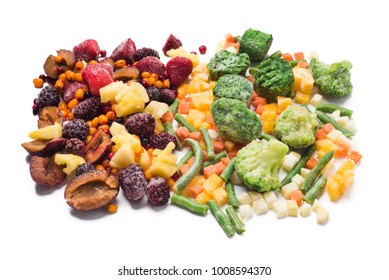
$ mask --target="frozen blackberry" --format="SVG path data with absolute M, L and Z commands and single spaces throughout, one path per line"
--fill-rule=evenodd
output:
M 83 157 L 85 156 L 85 146 L 84 142 L 77 138 L 71 138 L 66 141 L 65 147 L 63 151 L 63 153 L 68 154 L 72 154 Z
M 157 87 L 153 86 L 150 86 L 146 88 L 146 91 L 149 97 L 150 101 L 160 101 L 161 99 L 161 93 L 159 89 Z
M 176 137 L 166 132 L 161 132 L 161 133 L 153 135 L 150 139 L 150 143 L 151 147 L 163 150 L 164 149 L 165 149 L 169 142 L 173 142 L 177 147 L 177 141 Z
M 147 185 L 147 181 L 144 174 L 143 170 L 139 164 L 132 164 L 125 168 L 120 170 L 118 176 L 119 184 L 128 200 L 133 201 L 137 201 L 142 198 L 145 193 L 145 189 Z
M 51 86 L 45 86 L 40 92 L 36 100 L 36 104 L 40 107 L 38 108 L 42 108 L 46 106 L 56 106 L 59 104 L 60 100 L 59 94 L 57 89 L 55 87 Z
M 66 122 L 63 126 L 62 133 L 62 137 L 69 139 L 73 138 L 77 138 L 81 140 L 81 141 L 85 141 L 89 134 L 89 127 L 87 123 L 84 120 L 80 119 L 74 119 L 74 120 Z
M 76 168 L 76 176 L 78 176 L 82 174 L 96 169 L 94 167 L 92 164 L 88 163 L 84 163 L 80 165 Z
M 134 60 L 137 61 L 138 61 L 145 57 L 149 56 L 153 56 L 158 58 L 158 59 L 160 58 L 159 53 L 155 50 L 150 48 L 142 47 L 144 48 L 137 49 L 134 56 Z
M 75 118 L 82 119 L 86 121 L 91 120 L 95 117 L 99 116 L 102 112 L 102 108 L 99 97 L 92 97 L 82 101 L 73 108 L 72 112 Z
M 154 206 L 160 206 L 164 205 L 169 201 L 170 195 L 170 190 L 165 180 L 161 177 L 152 177 L 146 187 L 146 198 L 147 196 L 149 202 Z
M 135 113 L 137 114 L 130 115 L 127 119 L 124 125 L 129 133 L 138 135 L 139 137 L 148 136 L 154 134 L 156 123 L 154 118 L 151 114 L 147 113 Z
M 161 89 L 160 96 L 160 101 L 168 104 L 169 105 L 173 103 L 176 97 L 176 92 L 175 90 L 167 89 Z

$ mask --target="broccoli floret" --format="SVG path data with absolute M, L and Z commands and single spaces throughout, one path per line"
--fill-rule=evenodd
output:
M 292 69 L 290 63 L 281 58 L 274 56 L 272 56 L 267 58 L 260 63 L 257 68 L 252 68 L 250 73 L 253 73 L 255 79 L 254 84 L 254 88 L 257 93 L 261 96 L 267 99 L 268 103 L 272 103 L 277 101 L 277 96 L 288 96 L 292 97 L 293 93 L 293 89 L 294 77 Z
M 240 100 L 224 98 L 220 98 L 213 103 L 211 107 L 211 113 L 218 132 L 223 139 L 230 140 L 236 143 L 248 143 L 253 140 L 258 138 L 260 135 L 262 127 L 261 121 L 257 114 L 246 107 L 246 104 Z
M 318 122 L 315 114 L 311 113 L 305 108 L 302 106 L 289 106 L 280 115 L 277 119 L 275 126 L 275 133 L 277 138 L 287 145 L 292 148 L 298 149 L 307 147 L 315 142 L 316 129 L 318 126 Z
M 238 175 L 246 186 L 251 189 L 260 192 L 264 192 L 280 188 L 280 183 L 278 173 L 283 160 L 288 151 L 288 146 L 281 142 L 275 139 L 268 140 L 262 140 L 259 142 L 255 140 L 253 141 L 243 148 L 239 150 L 235 159 L 234 166 Z
M 214 94 L 217 99 L 222 97 L 235 99 L 243 101 L 247 104 L 250 102 L 252 93 L 253 87 L 251 82 L 245 78 L 241 76 L 232 74 L 228 74 L 221 77 L 217 82 L 213 90 Z
M 251 29 L 246 30 L 243 35 L 240 39 L 239 53 L 247 53 L 249 56 L 251 61 L 259 62 L 259 61 L 263 60 L 271 46 L 273 39 L 271 34 L 267 34 L 262 32 L 258 30 L 253 29 L 249 28 Z
M 351 81 L 351 75 L 350 71 L 352 67 L 352 63 L 346 60 L 339 62 L 333 63 L 329 65 L 319 61 L 314 57 L 310 62 L 309 69 L 313 75 L 316 84 L 320 89 L 323 93 L 331 95 L 337 97 L 341 97 L 349 95 L 352 91 L 353 87 Z
M 207 66 L 212 80 L 216 81 L 222 76 L 227 74 L 231 74 L 244 75 L 250 64 L 249 57 L 247 54 L 237 54 L 230 52 L 226 50 L 220 50 L 211 58 Z

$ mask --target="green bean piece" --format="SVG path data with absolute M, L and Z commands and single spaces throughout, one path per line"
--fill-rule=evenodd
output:
M 292 68 L 296 66 L 298 66 L 296 65 L 300 62 L 306 62 L 306 59 L 301 59 L 303 60 L 296 60 L 290 61 L 290 63 L 292 67 Z
M 181 114 L 177 113 L 174 115 L 174 119 L 180 124 L 184 126 L 191 132 L 195 132 L 197 131 L 196 128 L 193 127 Z
M 201 126 L 200 130 L 203 139 L 206 146 L 207 155 L 207 159 L 212 160 L 214 159 L 215 155 L 212 141 L 208 132 L 206 128 L 202 127 Z
M 246 231 L 245 230 L 244 225 L 233 206 L 229 205 L 226 209 L 226 213 L 233 226 L 235 230 L 238 234 L 241 234 Z
M 164 130 L 168 133 L 176 138 L 177 142 L 177 150 L 182 150 L 182 144 L 178 137 L 177 137 L 173 128 L 173 124 L 170 122 L 166 122 L 162 125 L 164 126 Z
M 282 187 L 290 183 L 292 179 L 295 175 L 300 173 L 302 168 L 306 165 L 307 162 L 312 156 L 315 151 L 315 145 L 313 144 L 305 150 L 304 154 L 302 155 L 300 159 L 293 168 L 285 177 L 281 182 L 281 187 Z
M 190 158 L 194 156 L 194 153 L 192 149 L 188 151 L 180 160 L 177 164 L 177 169 L 178 169 L 183 165 L 187 163 Z
M 209 207 L 208 205 L 202 204 L 193 199 L 177 194 L 178 193 L 173 193 L 170 199 L 171 203 L 175 205 L 179 206 L 190 211 L 191 212 L 195 214 L 204 216 L 207 214 Z
M 180 100 L 177 98 L 175 98 L 175 99 L 171 105 L 169 106 L 169 110 L 173 115 L 176 114 L 179 104 Z
M 208 200 L 207 203 L 211 212 L 228 237 L 232 237 L 235 233 L 235 231 L 234 227 L 231 222 L 227 216 L 219 207 L 216 203 L 216 202 L 212 200 Z
M 334 153 L 333 149 L 332 151 L 331 151 L 327 153 L 321 158 L 319 160 L 314 167 L 313 167 L 304 180 L 300 188 L 303 193 L 306 194 L 311 188 L 314 182 L 318 176 L 321 171 L 333 157 Z
M 234 166 L 235 158 L 232 158 L 229 162 L 228 164 L 223 171 L 220 176 L 223 181 L 226 182 L 228 181 L 230 177 L 234 170 Z
M 317 114 L 318 119 L 324 123 L 331 123 L 334 127 L 336 129 L 340 131 L 348 138 L 350 138 L 354 134 L 345 128 L 335 120 L 333 119 L 328 115 L 320 111 L 316 111 L 316 116 Z
M 343 116 L 351 117 L 353 113 L 353 111 L 349 109 L 335 104 L 327 103 L 325 104 L 321 104 L 317 105 L 316 110 L 319 111 L 326 113 L 332 113 L 337 110 L 341 111 L 340 112 L 340 115 Z
M 261 138 L 266 140 L 268 141 L 272 139 L 276 139 L 278 140 L 276 137 L 270 134 L 263 132 L 261 132 L 260 136 Z
M 228 181 L 225 187 L 227 193 L 228 203 L 230 205 L 234 207 L 234 208 L 238 208 L 240 205 L 240 203 L 236 195 L 235 188 L 231 181 Z
M 221 152 L 217 154 L 216 154 L 213 160 L 209 160 L 203 163 L 202 167 L 203 169 L 208 166 L 211 165 L 212 165 L 219 162 L 223 157 L 227 157 L 227 153 L 225 150 Z
M 204 153 L 199 142 L 193 139 L 189 138 L 188 138 L 184 141 L 191 146 L 194 153 L 195 158 L 193 163 L 189 168 L 185 174 L 183 175 L 176 181 L 175 186 L 178 192 L 180 193 L 189 183 L 196 175 L 200 170 L 202 165 L 202 161 L 204 156 Z
M 314 182 L 312 186 L 309 190 L 304 196 L 303 200 L 310 204 L 312 204 L 317 197 L 321 194 L 326 184 L 327 180 L 327 178 L 322 174 L 321 173 L 315 182 Z
M 282 56 L 282 52 L 279 50 L 270 55 L 272 57 L 281 57 Z

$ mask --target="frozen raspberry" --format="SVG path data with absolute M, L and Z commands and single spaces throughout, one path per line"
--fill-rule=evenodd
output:
M 164 149 L 165 149 L 169 142 L 173 142 L 177 147 L 177 141 L 176 137 L 166 132 L 161 132 L 161 133 L 153 135 L 150 139 L 150 143 L 151 147 L 163 150 Z
M 146 91 L 149 97 L 150 101 L 160 101 L 161 96 L 161 92 L 160 91 L 157 87 L 153 86 L 150 86 L 146 88 Z
M 40 92 L 35 102 L 39 108 L 42 108 L 46 106 L 56 106 L 59 104 L 60 100 L 59 94 L 57 89 L 55 87 L 51 86 L 45 86 Z
M 134 60 L 134 56 L 136 51 L 136 47 L 134 42 L 129 38 L 120 43 L 114 50 L 111 55 L 111 58 L 115 61 L 122 59 L 126 60 L 127 65 L 128 64 L 132 64 Z
M 73 52 L 75 56 L 75 59 L 80 60 L 84 60 L 88 62 L 92 60 L 96 60 L 100 53 L 100 49 L 98 44 L 95 40 L 91 39 L 88 39 L 73 48 Z
M 160 101 L 161 101 L 170 105 L 175 100 L 176 96 L 176 92 L 175 90 L 167 89 L 161 89 L 160 94 Z
M 145 57 L 150 56 L 157 57 L 158 59 L 160 58 L 159 54 L 156 50 L 149 48 L 144 48 L 146 47 L 139 49 L 136 50 L 134 57 L 134 61 L 138 61 Z
M 87 123 L 84 120 L 80 119 L 74 119 L 74 120 L 64 123 L 62 131 L 62 137 L 69 139 L 73 138 L 77 138 L 81 140 L 81 141 L 85 141 L 89 134 L 89 127 Z
M 170 34 L 170 35 L 167 39 L 162 49 L 163 53 L 166 55 L 168 51 L 172 49 L 176 49 L 182 46 L 182 42 L 172 34 Z
M 102 112 L 102 108 L 99 97 L 92 97 L 82 101 L 73 108 L 72 112 L 75 118 L 82 119 L 86 121 L 91 120 L 95 117 L 99 116 Z
M 154 206 L 160 206 L 164 205 L 169 201 L 170 195 L 170 190 L 165 180 L 161 177 L 152 177 L 146 187 L 146 198 L 147 196 L 149 202 Z
M 65 147 L 63 151 L 63 153 L 68 154 L 72 154 L 83 157 L 85 156 L 85 146 L 84 142 L 77 138 L 71 138 L 66 141 Z
M 153 134 L 154 134 L 155 129 L 156 125 L 155 119 L 151 114 L 147 113 L 135 113 L 137 114 L 130 115 L 127 119 L 124 125 L 129 133 L 134 134 L 135 134 L 141 137 L 144 136 L 149 136 Z
M 88 163 L 84 163 L 80 165 L 76 168 L 76 176 L 78 176 L 82 174 L 96 169 L 94 167 L 92 164 Z
M 135 65 L 136 68 L 141 72 L 145 72 L 154 73 L 158 75 L 158 76 L 162 76 L 165 72 L 166 68 L 164 64 L 161 60 L 156 57 L 152 56 L 148 56 L 138 61 Z
M 136 164 L 132 164 L 127 167 L 119 171 L 118 178 L 120 187 L 122 188 L 128 200 L 133 201 L 137 201 L 142 198 L 145 193 L 145 190 L 147 183 L 144 173 L 140 165 Z
M 193 64 L 191 60 L 187 58 L 183 57 L 177 56 L 167 62 L 166 67 L 167 73 L 171 84 L 176 87 L 180 86 L 189 76 L 192 72 L 193 68 Z
M 84 87 L 85 86 L 84 84 L 77 81 L 71 81 L 65 80 L 64 85 L 63 92 L 64 96 L 64 100 L 67 104 L 68 103 L 73 99 L 75 98 L 75 94 L 77 90 Z

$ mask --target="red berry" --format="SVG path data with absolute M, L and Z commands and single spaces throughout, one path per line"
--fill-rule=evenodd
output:
M 200 55 L 201 54 L 205 54 L 207 49 L 205 45 L 201 45 L 199 48 Z
M 100 53 L 101 58 L 102 57 L 106 57 L 107 53 L 106 50 L 101 50 Z

